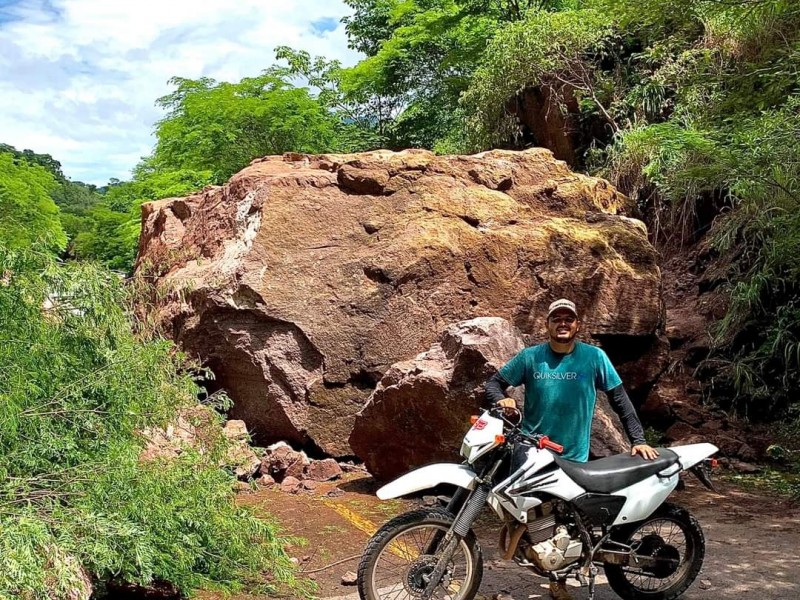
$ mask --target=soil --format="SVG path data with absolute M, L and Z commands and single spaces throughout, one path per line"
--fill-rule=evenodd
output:
M 800 597 L 800 507 L 783 500 L 750 493 L 726 483 L 717 483 L 718 495 L 687 479 L 686 489 L 673 494 L 670 501 L 688 508 L 698 518 L 705 532 L 707 547 L 704 568 L 694 583 L 682 597 L 688 600 L 748 599 L 757 596 L 759 600 L 795 600 Z M 356 572 L 361 552 L 371 533 L 392 516 L 419 506 L 432 498 L 380 502 L 374 495 L 377 485 L 367 474 L 349 473 L 342 481 L 320 485 L 314 492 L 293 495 L 266 488 L 240 495 L 241 503 L 272 515 L 282 523 L 285 533 L 305 539 L 306 544 L 289 547 L 290 553 L 300 562 L 301 574 L 316 580 L 318 598 L 329 600 L 359 600 L 355 587 L 341 583 L 347 571 Z M 484 576 L 478 599 L 524 600 L 548 597 L 547 582 L 510 562 L 499 560 L 497 548 L 498 521 L 489 511 L 479 518 L 476 530 L 484 552 Z M 600 576 L 596 600 L 610 600 L 618 598 Z M 585 599 L 589 591 L 570 580 L 575 600 Z M 264 596 L 238 595 L 233 600 L 264 600 Z M 200 595 L 204 600 L 216 599 L 213 594 Z

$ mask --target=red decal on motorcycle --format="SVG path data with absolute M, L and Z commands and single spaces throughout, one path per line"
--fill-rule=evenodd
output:
M 474 424 L 474 429 L 478 430 L 482 430 L 488 423 L 488 421 L 481 419 L 480 419 Z

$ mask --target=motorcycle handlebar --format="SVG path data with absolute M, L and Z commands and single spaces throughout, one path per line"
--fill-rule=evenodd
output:
M 515 408 L 491 407 L 490 413 L 496 415 L 512 427 L 512 433 L 523 439 L 531 442 L 540 449 L 549 449 L 559 454 L 563 453 L 564 449 L 563 445 L 554 442 L 547 436 L 540 434 L 525 434 L 519 429 L 521 424 L 522 418 L 521 412 Z M 513 411 L 517 413 L 520 420 L 515 423 L 506 418 L 506 411 Z M 508 437 L 513 440 L 513 435 Z
M 553 442 L 546 436 L 543 436 L 539 442 L 539 448 L 542 449 L 546 448 L 554 451 L 559 454 L 563 453 L 563 445 Z

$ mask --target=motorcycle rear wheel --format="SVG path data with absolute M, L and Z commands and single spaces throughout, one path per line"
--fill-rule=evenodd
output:
M 701 570 L 705 553 L 705 542 L 702 530 L 696 519 L 686 510 L 678 506 L 666 503 L 645 521 L 622 527 L 612 534 L 612 539 L 632 547 L 640 554 L 667 559 L 663 566 L 647 569 L 639 569 L 629 566 L 605 565 L 605 571 L 610 587 L 624 600 L 673 600 L 682 594 L 693 582 Z M 678 561 L 676 566 L 670 566 L 670 560 Z
M 454 515 L 442 508 L 431 508 L 412 511 L 399 516 L 386 523 L 369 541 L 359 564 L 357 584 L 361 600 L 415 600 L 421 597 L 429 576 L 436 564 L 438 546 L 454 520 Z M 483 566 L 481 549 L 472 531 L 460 541 L 444 577 L 432 597 L 437 600 L 472 600 L 477 593 L 482 578 Z

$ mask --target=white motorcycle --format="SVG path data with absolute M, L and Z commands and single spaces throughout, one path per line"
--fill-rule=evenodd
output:
M 563 449 L 543 435 L 525 435 L 517 424 L 506 420 L 502 409 L 492 409 L 475 418 L 461 446 L 464 464 L 433 464 L 411 472 L 382 487 L 376 494 L 382 499 L 396 498 L 448 483 L 457 490 L 445 506 L 411 511 L 387 522 L 368 542 L 358 568 L 358 589 L 361 600 L 472 600 L 478 592 L 483 571 L 482 552 L 471 527 L 486 503 L 504 521 L 498 538 L 502 557 L 554 581 L 573 576 L 589 588 L 589 600 L 593 600 L 598 566 L 603 568 L 611 588 L 624 600 L 671 600 L 685 592 L 701 570 L 705 551 L 703 531 L 689 511 L 664 501 L 679 484 L 679 474 L 688 469 L 712 490 L 709 474 L 717 448 L 708 442 L 662 449 L 655 461 L 623 454 L 584 463 L 572 462 L 557 456 Z

